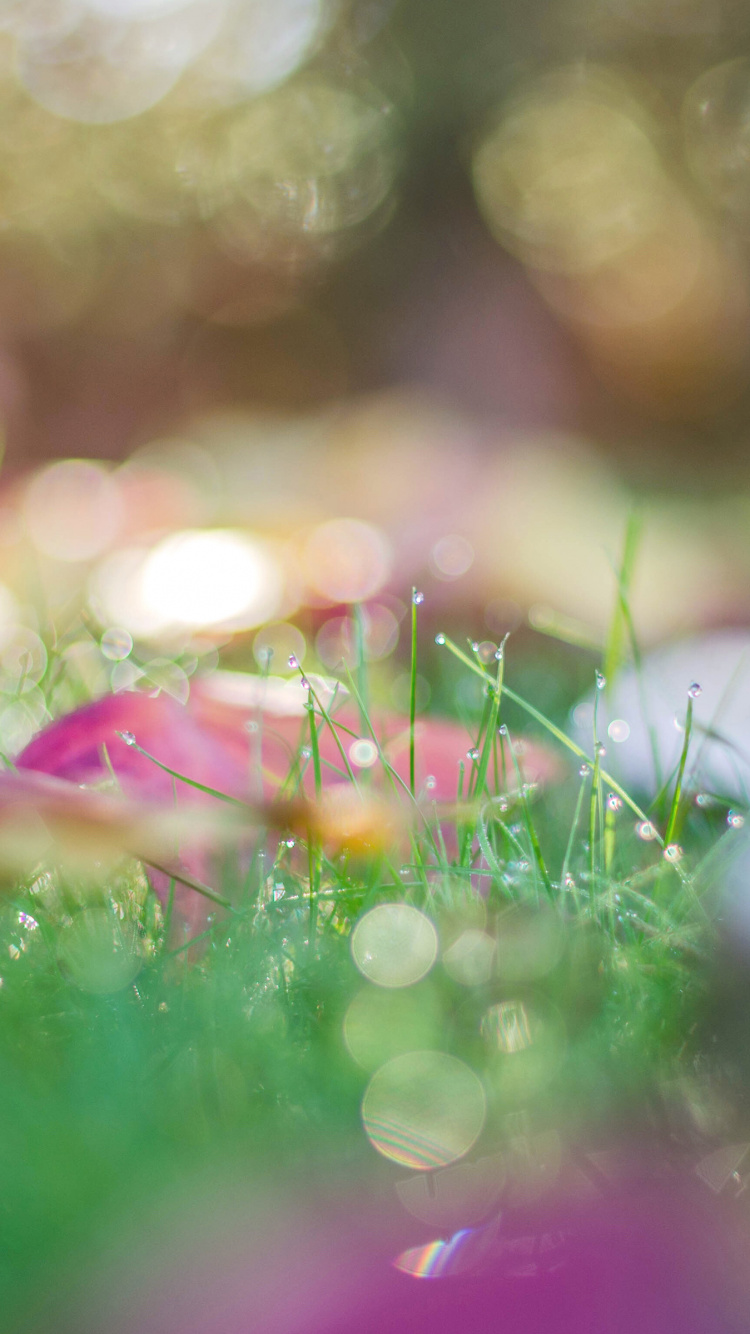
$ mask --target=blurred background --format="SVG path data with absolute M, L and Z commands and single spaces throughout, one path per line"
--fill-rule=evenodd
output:
M 412 0 L 3 0 L 0 4 L 0 405 L 5 451 L 0 517 L 0 670 L 9 696 L 0 712 L 1 748 L 17 750 L 52 709 L 70 707 L 72 670 L 49 692 L 47 627 L 89 694 L 146 680 L 185 698 L 191 673 L 224 652 L 284 670 L 290 652 L 331 669 L 353 648 L 345 604 L 360 599 L 369 607 L 368 657 L 397 664 L 400 626 L 412 583 L 425 590 L 427 624 L 495 642 L 514 629 L 522 660 L 542 640 L 570 672 L 569 699 L 587 682 L 610 620 L 628 515 L 639 514 L 642 535 L 631 596 L 641 642 L 748 621 L 750 358 L 750 14 L 732 0 Z M 562 676 L 538 671 L 536 699 L 555 713 Z M 388 666 L 389 702 L 403 705 L 403 672 Z M 452 710 L 462 703 L 437 681 L 435 703 Z

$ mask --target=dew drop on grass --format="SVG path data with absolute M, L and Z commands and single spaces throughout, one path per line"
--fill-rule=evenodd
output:
M 312 755 L 312 751 L 310 747 L 305 746 L 301 748 L 300 753 L 301 757 L 305 760 L 309 760 Z
M 119 734 L 123 742 L 127 745 L 131 747 L 137 744 L 135 735 L 131 732 L 125 731 Z
M 579 769 L 579 776 L 583 778 L 587 778 L 591 772 L 591 766 L 587 763 L 582 763 Z
M 640 821 L 636 826 L 636 835 L 643 841 L 649 842 L 654 840 L 656 836 L 656 830 L 653 824 L 648 821 Z
M 710 794 L 700 793 L 696 795 L 695 801 L 696 805 L 702 808 L 710 807 L 713 803 Z
M 623 803 L 621 798 L 614 793 L 609 793 L 607 800 L 607 806 L 611 811 L 616 812 L 622 808 Z
M 677 863 L 681 860 L 684 854 L 683 849 L 679 844 L 673 843 L 667 846 L 664 850 L 663 855 L 665 859 L 673 863 Z
M 740 828 L 744 825 L 745 821 L 744 815 L 731 809 L 727 815 L 727 824 L 733 828 Z
M 439 646 L 445 645 L 446 637 L 444 633 L 441 632 L 435 635 L 435 643 Z
M 414 605 L 421 605 L 424 601 L 424 593 L 420 591 L 415 590 L 413 593 L 412 598 Z
M 699 683 L 693 682 L 689 687 L 688 691 L 688 695 L 692 698 L 696 698 L 700 696 L 702 692 L 702 688 Z
M 299 662 L 295 654 L 290 654 L 288 658 L 288 665 L 290 669 L 295 669 L 299 666 Z
M 432 775 L 428 775 L 425 781 L 425 786 L 426 790 L 430 791 L 434 790 L 437 785 L 437 779 Z
M 474 747 L 467 751 L 467 756 L 470 760 L 474 761 L 478 760 L 480 756 L 480 752 L 478 748 Z
M 606 756 L 606 747 L 600 742 L 598 742 L 595 747 L 595 753 L 597 757 L 601 758 Z
M 509 735 L 508 726 L 504 723 L 499 726 L 498 731 L 501 736 L 506 737 Z
M 302 676 L 300 682 L 303 688 L 308 689 L 310 688 L 310 682 L 306 677 Z
M 472 641 L 471 644 L 472 651 L 478 654 L 480 646 L 478 641 Z
M 597 670 L 596 673 L 596 688 L 601 691 L 605 688 L 606 684 L 606 678 L 601 671 Z

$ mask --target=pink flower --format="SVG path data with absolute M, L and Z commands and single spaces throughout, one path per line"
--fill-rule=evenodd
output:
M 310 743 L 307 691 L 294 682 L 275 682 L 238 673 L 218 673 L 195 683 L 190 704 L 184 708 L 169 697 L 127 692 L 105 697 L 57 720 L 39 733 L 17 758 L 18 771 L 33 770 L 76 784 L 94 786 L 114 776 L 125 797 L 160 811 L 188 812 L 212 800 L 208 789 L 248 803 L 264 803 L 272 823 L 276 797 L 295 798 L 294 783 L 283 789 L 300 749 Z M 367 729 L 362 730 L 356 708 L 348 701 L 335 714 L 332 727 L 323 726 L 319 734 L 322 781 L 331 799 L 347 784 L 349 770 L 357 777 L 369 770 L 382 798 L 393 799 L 378 759 L 381 750 L 401 780 L 401 793 L 408 816 L 409 724 L 404 716 L 387 715 L 374 721 L 377 745 Z M 451 803 L 456 800 L 460 760 L 471 769 L 471 739 L 460 725 L 449 721 L 419 719 L 416 730 L 416 789 L 428 802 Z M 321 829 L 334 818 L 337 844 L 347 846 L 344 815 L 348 809 L 353 819 L 352 837 L 359 848 L 367 844 L 359 812 L 339 800 L 333 809 L 327 797 L 317 822 Z M 526 742 L 518 761 L 526 778 L 539 783 L 556 777 L 558 762 L 542 746 Z M 188 877 L 211 884 L 212 858 L 208 848 L 179 846 L 179 853 Z M 174 898 L 179 912 L 194 926 L 201 924 L 207 903 L 183 885 Z M 309 759 L 301 786 L 304 797 L 314 798 L 313 766 Z M 335 701 L 326 683 L 317 680 L 314 687 L 325 708 Z M 164 898 L 170 878 L 157 870 L 152 876 L 155 889 Z M 405 815 L 404 809 L 392 828 L 397 831 Z M 290 820 L 299 822 L 300 813 L 290 809 Z M 376 823 L 389 827 L 379 814 Z

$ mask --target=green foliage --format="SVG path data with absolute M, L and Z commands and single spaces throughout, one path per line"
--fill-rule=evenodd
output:
M 352 926 L 377 903 L 409 902 L 435 922 L 442 954 L 428 976 L 408 990 L 410 1001 L 376 1036 L 386 1056 L 416 1041 L 456 1055 L 479 1074 L 487 1091 L 488 1115 L 481 1145 L 492 1149 L 513 1117 L 571 1132 L 638 1106 L 644 1113 L 661 1089 L 694 1079 L 706 1062 L 695 1033 L 707 988 L 714 935 L 709 900 L 724 843 L 707 815 L 687 804 L 689 732 L 664 837 L 640 838 L 636 828 L 656 819 L 552 721 L 504 681 L 504 645 L 491 669 L 447 640 L 444 649 L 481 683 L 484 702 L 474 746 L 468 752 L 462 803 L 439 813 L 415 791 L 413 760 L 408 788 L 378 752 L 384 787 L 406 805 L 411 823 L 406 862 L 394 848 L 333 852 L 321 838 L 257 846 L 251 856 L 227 856 L 220 882 L 210 888 L 229 910 L 208 903 L 204 930 L 176 945 L 165 913 L 134 863 L 94 890 L 68 885 L 51 866 L 7 894 L 0 916 L 0 958 L 5 959 L 0 997 L 0 1286 L 28 1310 L 42 1290 L 74 1291 L 73 1258 L 95 1248 L 99 1226 L 197 1163 L 237 1159 L 247 1166 L 325 1158 L 356 1164 L 376 1158 L 363 1135 L 359 1108 L 371 1072 L 353 1058 L 344 1040 L 344 1019 L 364 983 L 349 953 Z M 503 714 L 507 698 L 572 761 L 561 780 L 544 792 L 525 783 Z M 332 720 L 311 689 L 309 748 L 293 757 L 288 790 L 294 792 L 308 762 L 321 789 L 319 738 Z M 358 672 L 347 681 L 373 739 L 364 676 Z M 417 658 L 417 614 L 413 601 L 412 722 Z M 486 1041 L 491 1026 L 504 1025 L 500 1052 Z M 668 858 L 664 846 L 679 831 L 682 847 Z M 380 991 L 366 981 L 364 1009 Z M 342 778 L 354 781 L 344 748 Z

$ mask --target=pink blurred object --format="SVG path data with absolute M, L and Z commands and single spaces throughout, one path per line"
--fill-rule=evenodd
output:
M 163 1202 L 151 1218 L 139 1214 L 134 1240 L 123 1245 L 123 1226 L 117 1226 L 111 1254 L 86 1292 L 85 1310 L 78 1313 L 76 1328 L 87 1334 L 107 1328 L 110 1334 L 380 1334 L 640 1334 L 743 1334 L 747 1329 L 747 1298 L 743 1277 L 747 1262 L 747 1231 L 686 1175 L 666 1182 L 660 1172 L 657 1180 L 631 1179 L 590 1203 L 560 1200 L 502 1216 L 499 1227 L 502 1244 L 478 1271 L 434 1280 L 412 1278 L 396 1270 L 393 1258 L 415 1225 L 395 1216 L 382 1199 L 378 1206 L 367 1181 L 352 1182 L 346 1191 L 316 1188 L 310 1180 L 295 1193 L 284 1180 L 223 1179 L 206 1188 L 205 1182 L 184 1182 L 176 1198 Z
M 188 783 L 178 782 L 120 735 L 131 735 L 139 745 L 161 763 L 196 782 L 240 798 L 247 792 L 247 771 L 223 743 L 192 718 L 188 711 L 164 694 L 154 698 L 139 693 L 129 692 L 105 697 L 60 718 L 41 731 L 15 760 L 18 770 L 37 770 L 78 784 L 97 785 L 112 777 L 106 758 L 125 796 L 140 802 L 161 805 L 170 810 L 211 799 Z M 186 886 L 177 885 L 174 903 L 179 916 L 190 929 L 199 929 L 205 919 L 207 900 Z M 204 848 L 179 849 L 179 862 L 190 876 L 210 884 L 212 857 Z M 151 870 L 152 884 L 162 900 L 167 898 L 170 877 L 161 871 Z
M 76 784 L 95 786 L 114 776 L 126 797 L 170 809 L 213 800 L 209 795 L 164 771 L 160 764 L 194 782 L 236 798 L 252 801 L 273 799 L 286 778 L 298 747 L 307 740 L 307 715 L 237 707 L 213 696 L 210 679 L 196 683 L 189 707 L 184 707 L 164 694 L 154 697 L 134 691 L 108 696 L 65 715 L 41 731 L 15 760 L 19 770 L 36 770 Z M 419 719 L 416 730 L 417 788 L 431 802 L 455 802 L 460 760 L 471 766 L 467 755 L 472 739 L 459 724 L 443 720 Z M 367 732 L 361 729 L 356 710 L 348 703 L 336 716 L 337 736 L 355 773 L 378 757 Z M 409 725 L 407 717 L 388 715 L 374 722 L 380 745 L 405 785 L 409 777 Z M 559 766 L 553 755 L 535 743 L 521 742 L 518 760 L 527 781 L 547 782 L 557 777 Z M 323 783 L 328 787 L 339 782 L 344 760 L 331 730 L 325 726 L 320 735 Z M 192 927 L 200 926 L 205 916 L 206 900 L 185 886 L 178 886 L 174 900 L 179 914 Z M 192 878 L 211 884 L 213 859 L 205 849 L 181 850 L 181 864 Z M 166 898 L 170 878 L 157 870 L 152 872 L 153 885 L 162 899 Z M 307 797 L 315 795 L 311 764 L 303 782 Z M 358 764 L 357 742 L 365 742 L 366 765 Z

